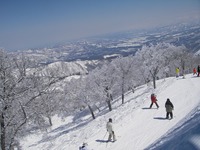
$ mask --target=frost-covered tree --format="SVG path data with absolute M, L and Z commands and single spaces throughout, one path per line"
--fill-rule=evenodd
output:
M 145 79 L 143 72 L 145 71 L 141 70 L 144 68 L 138 66 L 142 66 L 142 62 L 140 62 L 140 60 L 136 57 L 135 56 L 130 58 L 132 59 L 131 62 L 132 60 L 131 74 L 130 79 L 127 80 L 129 80 L 128 82 L 129 86 L 128 87 L 131 91 L 132 89 L 133 94 L 135 92 L 135 88 L 138 86 L 143 84 L 146 83 L 146 77 Z
M 200 55 L 193 55 L 191 63 L 191 68 L 197 68 L 198 65 L 200 65 Z M 192 70 L 191 69 L 191 71 L 192 71 Z
M 158 76 L 158 74 L 162 74 L 166 71 L 166 67 L 169 65 L 170 61 L 173 61 L 175 57 L 174 54 L 176 54 L 176 51 L 181 51 L 185 48 L 182 46 L 175 46 L 171 44 L 167 43 L 159 43 L 155 45 L 149 45 L 143 46 L 141 50 L 140 50 L 136 53 L 136 57 L 138 57 L 142 63 L 142 65 L 144 72 L 145 76 L 148 78 L 149 74 L 151 76 L 153 80 L 153 85 L 155 89 L 156 87 L 156 80 Z
M 186 48 L 182 49 L 181 51 L 177 51 L 176 54 L 177 58 L 178 56 L 177 63 L 179 67 L 180 65 L 181 73 L 183 76 L 187 73 L 189 73 L 189 70 L 192 70 L 191 65 L 193 57 L 193 54 L 189 53 Z
M 96 118 L 94 112 L 93 107 L 92 107 L 97 101 L 95 96 L 96 96 L 94 89 L 95 89 L 94 86 L 94 81 L 93 83 L 92 78 L 87 77 L 85 78 L 81 78 L 81 82 L 79 94 L 78 93 L 79 98 L 83 103 L 83 104 L 87 106 L 91 114 L 93 119 L 95 119 Z
M 108 62 L 104 64 L 101 69 L 100 69 L 93 71 L 92 76 L 94 84 L 95 83 L 94 87 L 96 87 L 96 92 L 97 90 L 98 94 L 102 102 L 102 100 L 106 102 L 108 107 L 111 112 L 112 110 L 112 103 L 111 103 L 113 100 L 113 93 L 114 93 L 116 88 L 115 87 L 117 82 L 117 77 L 115 73 L 116 72 L 115 67 Z
M 39 126 L 39 128 L 43 128 L 42 127 L 46 128 L 46 126 L 52 126 L 52 117 L 56 114 L 57 114 L 61 104 L 60 105 L 61 98 L 60 94 L 63 94 L 59 91 L 51 88 L 52 89 L 46 89 L 41 96 L 37 98 L 33 101 L 31 105 L 33 106 L 29 111 L 33 112 L 32 113 L 32 121 L 33 121 L 35 126 Z M 29 128 L 31 127 L 30 125 Z
M 169 49 L 166 53 L 167 57 L 166 56 L 166 61 L 164 69 L 164 73 L 163 71 L 159 72 L 160 76 L 166 77 L 171 76 L 175 76 L 175 70 L 178 66 L 180 69 L 180 71 L 182 75 L 183 75 L 190 72 L 189 70 L 193 71 L 192 70 L 192 68 L 194 61 L 194 55 L 191 53 L 189 53 L 186 47 L 182 45 L 183 46 L 175 46 L 170 44 L 168 48 Z M 166 76 L 162 75 L 165 74 L 166 74 Z
M 31 122 L 32 124 L 36 119 L 37 121 L 41 118 L 48 117 L 44 113 L 37 116 L 40 109 L 43 109 L 43 112 L 48 111 L 47 107 L 43 107 L 43 105 L 38 105 L 39 107 L 34 107 L 39 103 L 41 104 L 41 102 L 37 100 L 44 98 L 43 95 L 47 93 L 50 88 L 57 82 L 65 77 L 57 77 L 43 76 L 40 72 L 39 74 L 37 69 L 31 69 L 30 65 L 30 61 L 23 56 L 16 58 L 10 57 L 5 51 L 1 50 L 0 53 L 0 116 L 1 148 L 3 150 L 7 150 L 11 149 L 16 142 L 19 137 L 25 133 L 25 127 L 29 126 Z
M 93 106 L 97 101 L 95 97 L 95 93 L 94 89 L 95 89 L 92 82 L 92 79 L 84 76 L 83 76 L 78 79 L 73 79 L 68 83 L 65 85 L 64 90 L 64 96 L 62 109 L 68 111 L 65 111 L 65 114 L 69 114 L 69 110 L 71 112 L 76 112 L 85 109 L 87 106 L 94 120 L 95 119 L 95 115 L 93 110 Z
M 133 69 L 132 69 L 134 64 L 133 61 L 133 57 L 131 56 L 127 57 L 120 57 L 112 61 L 112 63 L 115 67 L 115 73 L 114 73 L 118 80 L 117 80 L 119 84 L 120 90 L 121 88 L 122 104 L 124 104 L 124 95 L 126 91 L 127 93 L 127 91 L 130 86 L 130 81 L 132 78 L 133 73 Z
M 62 108 L 64 112 L 64 114 L 69 114 L 71 112 L 75 112 L 73 111 L 80 110 L 83 106 L 84 108 L 83 104 L 84 103 L 79 100 L 80 99 L 79 95 L 82 83 L 81 79 L 71 79 L 70 81 L 65 84 L 64 89 L 63 102 L 62 102 L 64 107 Z
M 29 91 L 30 87 L 30 78 L 27 77 L 26 69 L 28 66 L 27 60 L 22 57 L 22 58 L 18 60 L 12 59 L 7 55 L 5 51 L 1 50 L 0 53 L 0 121 L 1 125 L 0 130 L 1 134 L 1 149 L 4 150 L 11 149 L 13 143 L 18 134 L 27 121 L 27 116 L 26 109 L 23 104 L 22 98 L 26 95 L 27 91 Z

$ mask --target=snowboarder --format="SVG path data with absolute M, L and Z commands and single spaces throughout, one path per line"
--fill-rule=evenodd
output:
M 178 66 L 176 69 L 176 77 L 179 77 L 180 70 Z
M 200 74 L 200 65 L 199 64 L 197 68 L 198 76 L 197 74 L 198 78 Z
M 173 119 L 173 115 L 172 110 L 173 112 L 174 107 L 169 98 L 168 98 L 165 104 L 166 112 L 166 119 L 169 119 L 169 115 L 170 115 L 171 119 Z
M 113 138 L 113 142 L 117 141 L 116 140 L 115 134 L 113 129 L 112 120 L 110 117 L 109 120 L 106 125 L 106 128 L 109 134 L 108 141 L 108 142 L 111 141 L 112 137 Z
M 88 145 L 87 143 L 83 143 L 83 145 L 79 147 L 79 150 L 89 150 Z
M 150 110 L 152 107 L 153 103 L 155 103 L 158 109 L 159 107 L 159 105 L 157 103 L 157 99 L 155 94 L 153 92 L 151 95 L 151 101 Z
M 197 73 L 197 72 L 196 68 L 193 68 L 193 75 L 196 75 Z

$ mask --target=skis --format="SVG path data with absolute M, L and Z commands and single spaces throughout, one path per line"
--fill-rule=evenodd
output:
M 111 141 L 112 140 L 107 141 L 106 146 L 107 149 L 108 143 L 115 143 L 117 141 L 115 140 Z

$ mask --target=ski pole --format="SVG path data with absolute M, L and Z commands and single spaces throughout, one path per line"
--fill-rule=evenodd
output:
M 108 131 L 106 131 L 106 133 L 103 138 L 104 141 L 105 136 L 106 136 Z

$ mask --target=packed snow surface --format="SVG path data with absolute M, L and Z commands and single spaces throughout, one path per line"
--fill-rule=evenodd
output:
M 180 150 L 192 149 L 196 150 L 200 149 L 200 77 L 193 76 L 192 74 L 188 74 L 184 80 L 182 77 L 177 78 L 173 77 L 162 79 L 157 81 L 157 88 L 154 90 L 151 85 L 144 85 L 136 88 L 135 93 L 127 92 L 125 98 L 125 104 L 121 105 L 121 98 L 117 99 L 113 102 L 113 111 L 109 112 L 102 108 L 96 119 L 92 120 L 90 113 L 86 115 L 85 111 L 75 116 L 71 116 L 67 117 L 63 120 L 55 116 L 53 119 L 53 124 L 52 128 L 45 131 L 38 131 L 38 132 L 28 136 L 21 140 L 22 150 L 78 150 L 82 143 L 86 142 L 91 150 L 121 150 L 166 149 L 170 150 L 175 149 L 182 149 Z M 113 119 L 113 125 L 117 140 L 116 142 L 106 142 L 108 135 L 106 128 L 106 123 L 110 117 Z M 174 105 L 174 118 L 171 120 L 166 119 L 165 102 L 168 97 Z M 152 109 L 149 109 L 150 103 L 150 97 L 151 93 L 156 93 L 159 106 L 158 110 L 154 104 Z

